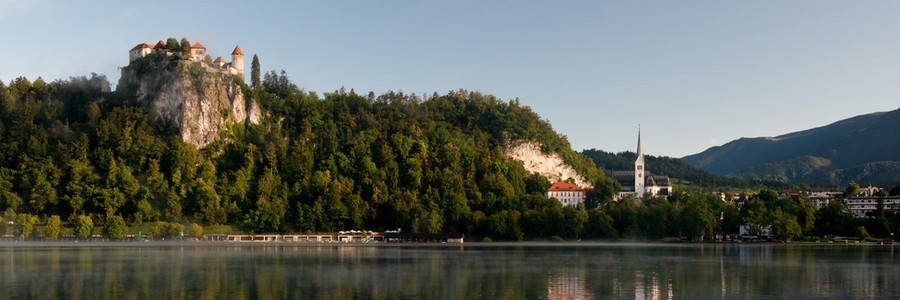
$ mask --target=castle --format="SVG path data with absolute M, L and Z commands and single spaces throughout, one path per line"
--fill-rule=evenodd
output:
M 243 54 L 239 46 L 236 46 L 232 53 L 232 62 L 227 62 L 220 56 L 210 63 L 205 60 L 206 54 L 206 48 L 199 43 L 195 43 L 191 46 L 189 58 L 193 65 L 204 68 L 208 71 L 234 75 L 239 76 L 242 80 L 244 77 L 244 69 Z M 157 53 L 164 54 L 168 56 L 174 55 L 179 56 L 184 55 L 180 52 L 167 49 L 165 42 L 161 40 L 154 45 L 145 43 L 140 43 L 129 51 L 129 63 L 153 53 Z

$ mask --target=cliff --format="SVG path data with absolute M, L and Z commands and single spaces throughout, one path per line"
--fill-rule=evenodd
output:
M 235 81 L 234 76 L 206 70 L 199 64 L 178 58 L 161 55 L 151 55 L 134 61 L 122 69 L 122 74 L 116 91 L 133 95 L 134 99 L 146 107 L 152 120 L 160 120 L 171 125 L 180 132 L 184 141 L 200 148 L 204 147 L 215 140 L 226 125 L 240 122 L 259 123 L 261 114 L 258 104 L 252 99 L 245 99 L 239 82 Z
M 538 173 L 546 178 L 551 182 L 561 181 L 570 178 L 574 179 L 576 185 L 582 188 L 593 188 L 593 185 L 582 176 L 571 166 L 565 163 L 563 159 L 557 154 L 546 154 L 542 152 L 540 143 L 534 142 L 530 142 L 518 141 L 507 146 L 506 156 L 522 162 L 525 169 L 532 173 Z

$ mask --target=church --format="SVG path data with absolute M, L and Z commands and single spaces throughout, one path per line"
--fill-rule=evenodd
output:
M 672 187 L 668 176 L 658 175 L 654 175 L 646 169 L 644 157 L 642 151 L 640 129 L 638 133 L 637 158 L 635 162 L 633 171 L 611 171 L 610 176 L 617 180 L 623 188 L 616 197 L 616 201 L 630 195 L 640 198 L 645 194 L 666 196 L 672 193 Z

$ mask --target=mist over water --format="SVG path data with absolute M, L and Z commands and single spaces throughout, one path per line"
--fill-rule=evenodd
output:
M 823 245 L 735 245 L 580 243 L 438 244 L 424 245 L 336 245 L 179 243 L 163 244 L 0 244 L 0 299 L 257 299 L 436 298 L 545 299 L 616 298 L 644 299 L 825 298 L 883 298 L 900 297 L 900 267 L 895 246 Z

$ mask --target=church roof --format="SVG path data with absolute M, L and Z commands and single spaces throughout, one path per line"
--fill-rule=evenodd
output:
M 548 192 L 555 191 L 576 191 L 584 193 L 584 189 L 580 188 L 577 186 L 571 183 L 562 181 L 560 181 L 555 183 L 547 190 Z
M 619 181 L 620 185 L 625 186 L 634 186 L 635 175 L 635 171 L 610 171 L 609 176 Z M 671 186 L 670 179 L 668 176 L 662 175 L 654 175 L 648 171 L 645 171 L 645 186 L 658 186 L 662 187 Z
M 240 48 L 238 47 L 240 46 L 236 46 L 236 47 L 232 53 L 234 55 L 236 54 L 243 55 L 243 54 Z
M 197 42 L 190 47 L 192 48 L 198 48 L 205 49 L 207 48 L 203 46 L 203 45 L 198 42 Z

